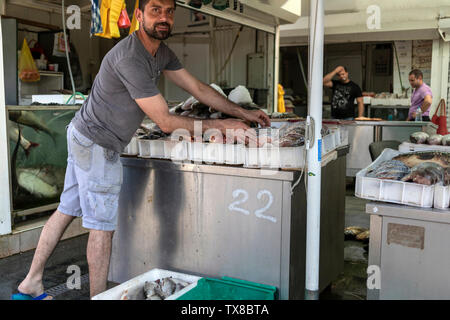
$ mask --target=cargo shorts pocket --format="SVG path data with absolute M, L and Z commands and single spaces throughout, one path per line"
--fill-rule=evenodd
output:
M 103 223 L 114 223 L 117 212 L 118 206 L 118 202 L 121 186 L 119 185 L 110 184 L 106 182 L 100 182 L 92 180 L 88 182 L 88 188 L 87 197 L 90 208 L 92 213 L 92 217 L 96 222 Z
M 72 155 L 76 165 L 83 170 L 88 171 L 90 170 L 92 162 L 92 156 L 93 142 L 75 130 L 72 130 L 71 139 L 71 147 Z

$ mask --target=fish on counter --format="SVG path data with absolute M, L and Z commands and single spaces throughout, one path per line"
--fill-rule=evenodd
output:
M 446 134 L 448 135 L 443 136 L 442 141 L 442 145 L 445 146 L 450 146 L 450 134 Z
M 427 133 L 423 132 L 415 132 L 410 135 L 410 140 L 412 143 L 419 144 L 423 144 L 427 143 L 429 136 Z
M 28 157 L 32 149 L 39 146 L 39 144 L 28 140 L 21 134 L 20 140 L 20 144 L 25 152 L 25 155 Z M 15 127 L 11 120 L 8 120 L 8 133 L 9 139 L 15 141 L 19 141 L 19 132 L 18 128 Z
M 19 111 L 13 110 L 15 111 L 9 111 L 9 119 L 17 123 L 22 124 L 28 126 L 32 128 L 38 132 L 42 131 L 49 135 L 56 144 L 56 138 L 57 133 L 52 130 L 44 123 L 31 111 Z
M 449 167 L 450 163 L 450 152 L 430 151 L 420 151 L 418 152 L 414 152 L 401 154 L 393 158 L 392 160 L 397 160 L 401 161 L 405 164 L 410 168 L 412 168 L 421 163 L 426 162 L 433 162 L 445 168 Z
M 374 168 L 370 168 L 365 176 L 367 177 L 390 180 L 399 180 L 410 173 L 410 168 L 405 164 L 401 161 L 397 160 L 388 160 L 382 162 Z
M 442 140 L 443 136 L 439 134 L 434 134 L 428 137 L 427 142 L 429 145 L 440 145 L 442 144 Z
M 402 181 L 408 182 L 412 182 L 420 184 L 429 185 L 433 185 L 440 182 L 444 182 L 444 175 L 445 171 L 442 166 L 434 162 L 423 162 L 413 167 L 408 175 L 402 178 Z

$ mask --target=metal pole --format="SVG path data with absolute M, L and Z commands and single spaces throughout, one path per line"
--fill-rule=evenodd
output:
M 308 121 L 314 123 L 314 136 L 310 142 L 312 145 L 308 151 L 307 156 L 308 183 L 307 190 L 307 223 L 306 246 L 306 266 L 305 299 L 310 300 L 318 300 L 319 296 L 319 264 L 320 242 L 320 214 L 321 192 L 321 163 L 322 141 L 321 133 L 322 123 L 323 63 L 324 32 L 323 19 L 324 12 L 323 5 L 323 0 L 311 0 L 310 5 L 310 25 L 309 48 L 309 69 L 308 82 L 309 86 L 308 95 Z

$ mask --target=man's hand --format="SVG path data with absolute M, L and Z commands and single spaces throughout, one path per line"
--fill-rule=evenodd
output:
M 270 119 L 266 113 L 261 110 L 245 110 L 245 111 L 242 118 L 247 121 L 251 122 L 252 123 L 256 122 L 260 124 L 262 128 L 263 127 L 270 127 L 271 123 Z
M 251 128 L 242 121 L 235 119 L 226 119 L 222 120 L 218 120 L 218 123 L 220 123 L 220 129 L 222 133 L 226 136 L 226 143 L 232 143 L 236 141 L 241 144 L 248 144 L 253 147 L 259 146 L 258 138 L 255 130 Z
M 343 66 L 339 66 L 333 71 L 337 74 L 338 74 L 343 71 L 345 71 L 344 67 Z

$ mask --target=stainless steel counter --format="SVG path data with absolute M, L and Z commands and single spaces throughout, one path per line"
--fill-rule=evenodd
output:
M 119 203 L 118 227 L 114 235 L 109 280 L 120 283 L 154 268 L 160 268 L 203 276 L 219 277 L 228 276 L 276 286 L 282 299 L 302 299 L 304 295 L 306 235 L 306 198 L 303 177 L 291 196 L 291 186 L 301 172 L 275 171 L 270 172 L 239 167 L 196 164 L 177 164 L 166 160 L 122 158 L 124 169 L 124 180 Z M 343 270 L 343 236 L 345 205 L 345 162 L 348 148 L 340 150 L 336 159 L 323 166 L 321 217 L 320 289 L 327 287 Z
M 385 121 L 355 121 L 352 123 L 341 124 L 348 129 L 349 137 L 350 151 L 347 157 L 347 176 L 355 177 L 357 172 L 366 167 L 372 162 L 369 151 L 369 145 L 373 142 L 386 140 L 409 141 L 410 134 L 423 129 L 429 122 Z
M 370 220 L 369 268 L 371 266 L 370 281 L 373 285 L 367 289 L 367 298 L 371 300 L 382 299 L 450 299 L 450 279 L 447 274 L 450 267 L 450 256 L 448 252 L 448 244 L 450 240 L 450 210 L 421 208 L 378 202 L 371 202 L 366 205 L 366 212 L 371 215 Z

